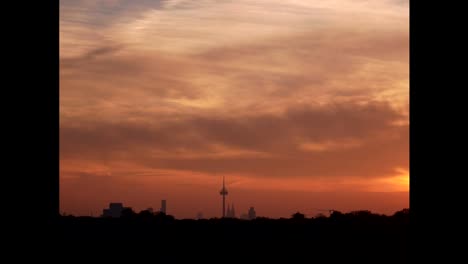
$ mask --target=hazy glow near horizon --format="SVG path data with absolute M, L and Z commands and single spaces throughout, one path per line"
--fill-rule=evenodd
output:
M 245 213 L 249 206 L 255 206 L 260 215 L 274 217 L 287 216 L 299 210 L 309 211 L 321 207 L 349 210 L 367 209 L 389 214 L 408 206 L 409 175 L 409 8 L 406 0 L 357 1 L 353 0 L 309 1 L 305 0 L 95 0 L 60 0 L 60 210 L 80 215 L 100 211 L 112 201 L 120 201 L 139 210 L 149 207 L 158 208 L 160 199 L 168 199 L 168 212 L 178 217 L 193 217 L 201 210 L 206 217 L 219 216 L 221 175 L 226 176 L 229 190 L 228 202 L 236 204 L 236 212 Z

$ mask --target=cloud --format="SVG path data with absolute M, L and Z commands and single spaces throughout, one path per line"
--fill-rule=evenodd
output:
M 394 125 L 394 121 L 406 118 L 384 103 L 374 103 L 362 106 L 349 103 L 345 105 L 331 105 L 313 108 L 305 107 L 291 109 L 281 116 L 265 115 L 250 117 L 223 118 L 209 116 L 188 118 L 163 122 L 150 121 L 138 123 L 120 122 L 109 123 L 84 121 L 69 123 L 62 123 L 60 131 L 61 158 L 65 160 L 74 159 L 85 159 L 97 162 L 106 162 L 124 160 L 152 168 L 177 169 L 191 171 L 236 173 L 247 174 L 253 177 L 345 177 L 349 176 L 368 177 L 379 177 L 393 175 L 395 168 L 408 167 L 408 125 Z M 327 152 L 319 151 L 309 146 L 327 146 Z M 349 142 L 361 142 L 350 147 Z
M 409 74 L 407 33 L 401 32 L 375 34 L 348 32 L 341 29 L 334 33 L 320 32 L 310 32 L 299 35 L 281 36 L 252 44 L 218 48 L 190 55 L 169 55 L 163 52 L 144 53 L 129 46 L 113 44 L 102 45 L 77 57 L 61 59 L 61 84 L 62 118 L 73 118 L 78 115 L 86 115 L 91 119 L 101 116 L 106 119 L 134 119 L 146 114 L 158 117 L 172 115 L 196 115 L 208 112 L 226 115 L 240 115 L 256 113 L 281 113 L 291 106 L 300 104 L 317 105 L 348 101 L 365 103 L 374 100 L 386 101 L 401 107 L 407 106 Z M 339 37 L 344 43 L 335 43 Z M 353 47 L 364 47 L 360 50 Z
M 302 144 L 299 145 L 299 148 L 306 151 L 319 152 L 328 151 L 332 151 L 337 149 L 341 149 L 354 148 L 359 147 L 361 143 L 357 140 L 342 140 L 338 141 L 327 141 L 316 143 L 310 143 L 306 142 Z
M 203 203 L 210 203 L 219 187 L 219 174 L 228 175 L 234 189 L 256 191 L 262 188 L 277 193 L 289 191 L 384 191 L 405 190 L 409 160 L 408 88 L 409 84 L 409 13 L 404 1 L 359 1 L 341 0 L 319 1 L 275 0 L 201 1 L 136 1 L 109 0 L 105 1 L 60 1 L 60 142 L 61 198 L 67 208 L 86 208 L 86 204 L 96 203 L 105 206 L 108 201 L 121 199 L 143 206 L 157 199 L 155 192 L 180 202 L 179 213 L 187 208 L 187 202 L 210 188 Z M 94 192 L 82 194 L 76 190 L 90 189 L 92 185 Z
M 60 59 L 60 63 L 61 69 L 66 70 L 72 67 L 77 68 L 75 67 L 79 67 L 88 66 L 82 64 L 89 64 L 93 65 L 92 63 L 96 58 L 114 53 L 119 51 L 123 47 L 115 45 L 113 46 L 101 46 L 89 51 L 88 51 L 84 54 L 76 57 L 70 58 L 64 58 Z

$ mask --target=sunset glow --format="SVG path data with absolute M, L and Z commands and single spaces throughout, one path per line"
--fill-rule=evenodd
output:
M 331 208 L 347 211 L 363 209 L 389 214 L 409 206 L 409 1 L 395 0 L 364 1 L 350 0 L 313 1 L 309 0 L 245 0 L 227 1 L 205 0 L 95 0 L 60 0 L 60 210 L 78 215 L 100 214 L 109 202 L 121 202 L 136 209 L 159 208 L 160 199 L 168 200 L 168 212 L 178 218 L 193 218 L 200 211 L 207 217 L 220 217 L 221 203 L 219 193 L 224 175 L 229 190 L 228 203 L 234 203 L 239 213 L 244 213 L 253 205 L 260 216 L 287 217 L 298 210 L 313 216 L 313 208 Z

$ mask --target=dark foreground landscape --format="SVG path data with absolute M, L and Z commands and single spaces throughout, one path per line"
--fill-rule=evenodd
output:
M 131 212 L 123 214 L 121 218 L 103 218 L 60 216 L 58 228 L 62 238 L 83 241 L 144 241 L 148 243 L 174 245 L 178 247 L 204 245 L 208 250 L 210 246 L 224 245 L 237 254 L 247 251 L 257 251 L 261 248 L 270 248 L 269 256 L 274 255 L 276 250 L 293 250 L 296 254 L 308 256 L 312 259 L 327 259 L 331 263 L 346 261 L 350 263 L 362 262 L 385 263 L 407 263 L 409 251 L 408 245 L 409 233 L 409 210 L 405 209 L 390 216 L 374 214 L 368 211 L 361 211 L 346 213 L 334 212 L 328 217 L 307 218 L 298 212 L 287 219 L 271 219 L 259 217 L 253 220 L 243 220 L 231 218 L 220 219 L 178 220 L 169 215 L 150 213 L 144 210 L 138 214 Z

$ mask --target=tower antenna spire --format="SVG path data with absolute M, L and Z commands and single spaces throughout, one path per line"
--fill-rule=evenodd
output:
M 226 213 L 225 208 L 225 197 L 228 193 L 227 189 L 225 187 L 225 178 L 223 174 L 223 186 L 220 192 L 220 195 L 222 195 L 222 217 L 224 218 Z

